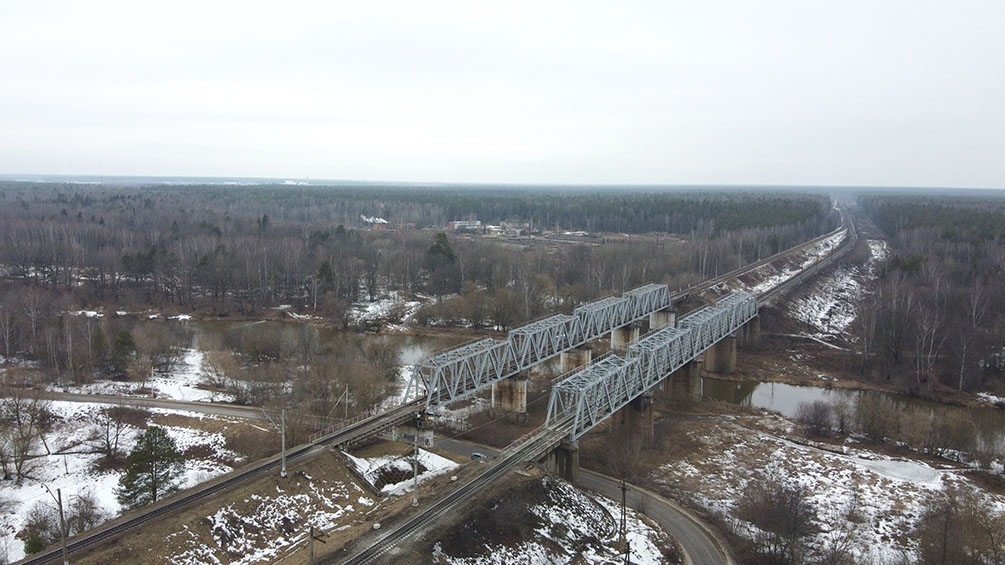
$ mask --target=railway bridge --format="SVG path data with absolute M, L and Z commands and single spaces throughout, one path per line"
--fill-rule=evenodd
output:
M 855 228 L 843 214 L 844 225 L 832 232 L 710 280 L 692 290 L 705 289 L 779 259 L 811 247 L 846 230 L 847 236 L 839 248 L 789 281 L 757 297 L 743 293 L 734 293 L 676 319 L 672 307 L 688 297 L 688 291 L 673 293 L 664 285 L 650 284 L 577 307 L 571 315 L 556 314 L 510 331 L 505 339 L 482 339 L 426 358 L 413 370 L 404 401 L 400 406 L 337 424 L 319 432 L 307 443 L 292 449 L 284 458 L 294 459 L 308 455 L 325 446 L 347 446 L 399 426 L 422 426 L 424 414 L 435 413 L 438 408 L 492 387 L 495 410 L 526 414 L 526 372 L 535 365 L 559 357 L 565 377 L 555 382 L 549 401 L 547 423 L 507 449 L 473 481 L 393 532 L 387 532 L 373 545 L 347 562 L 370 562 L 402 538 L 452 508 L 510 468 L 529 460 L 548 460 L 574 481 L 578 471 L 577 440 L 587 431 L 620 410 L 638 425 L 643 438 L 652 433 L 651 393 L 682 389 L 685 395 L 697 396 L 699 362 L 715 373 L 735 370 L 737 337 L 755 339 L 759 330 L 757 308 L 772 300 L 794 284 L 840 258 L 855 243 Z M 233 474 L 156 503 L 137 516 L 99 528 L 67 543 L 71 553 L 113 539 L 136 527 L 217 494 L 245 480 L 278 469 L 284 456 L 274 455 Z M 609 334 L 612 352 L 594 361 L 588 343 Z M 52 549 L 23 560 L 26 565 L 42 564 L 59 557 L 58 550 Z
M 703 361 L 715 372 L 731 372 L 735 370 L 737 331 L 758 320 L 756 295 L 743 292 L 735 292 L 718 299 L 714 306 L 706 305 L 681 317 L 676 325 L 654 330 L 629 346 L 624 357 L 612 353 L 562 379 L 552 386 L 544 428 L 549 430 L 560 423 L 566 427 L 571 420 L 570 431 L 550 454 L 548 464 L 572 483 L 578 479 L 578 439 L 602 421 L 623 410 L 627 412 L 625 419 L 648 444 L 653 440 L 652 392 L 661 390 L 665 392 L 683 388 L 688 396 L 698 396 L 695 386 L 699 383 L 700 365 Z

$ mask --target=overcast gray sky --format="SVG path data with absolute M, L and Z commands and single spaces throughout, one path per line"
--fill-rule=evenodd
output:
M 719 184 L 834 184 L 1005 187 L 1005 1 L 899 1 L 515 2 L 237 2 L 35 1 L 0 3 L 0 173 L 234 176 L 433 181 Z

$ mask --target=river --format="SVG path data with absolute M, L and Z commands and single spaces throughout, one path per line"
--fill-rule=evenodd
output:
M 978 441 L 996 445 L 999 451 L 1005 450 L 1005 410 L 992 407 L 961 407 L 946 405 L 913 397 L 882 392 L 792 385 L 769 382 L 740 382 L 711 378 L 702 378 L 702 397 L 776 411 L 790 418 L 794 418 L 800 404 L 820 400 L 830 403 L 838 399 L 845 399 L 855 405 L 860 396 L 865 395 L 878 399 L 891 410 L 898 411 L 923 409 L 933 412 L 944 411 L 955 412 L 962 411 L 974 421 L 978 435 Z
M 250 331 L 258 333 L 267 332 L 279 332 L 283 334 L 287 342 L 296 342 L 306 339 L 316 344 L 319 349 L 337 351 L 341 349 L 357 347 L 363 344 L 379 343 L 396 348 L 400 364 L 414 364 L 426 356 L 466 340 L 464 337 L 424 336 L 400 334 L 370 334 L 311 327 L 300 322 L 290 321 L 248 321 L 202 320 L 185 323 L 193 330 L 195 348 L 202 350 L 218 348 L 220 344 L 233 339 L 242 332 Z

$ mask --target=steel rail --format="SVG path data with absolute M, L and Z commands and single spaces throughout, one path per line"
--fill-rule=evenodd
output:
M 150 507 L 138 516 L 94 530 L 90 534 L 68 542 L 67 549 L 71 553 L 84 549 L 198 501 L 219 494 L 224 490 L 248 479 L 263 475 L 281 465 L 281 455 L 276 455 L 215 482 L 206 483 L 167 499 Z M 381 412 L 329 434 L 315 441 L 298 446 L 287 452 L 287 461 L 303 456 L 320 447 L 331 444 L 344 445 L 414 418 L 423 408 L 425 399 L 421 398 L 387 411 Z M 61 549 L 55 548 L 27 558 L 20 562 L 25 565 L 38 565 L 61 559 Z
M 567 436 L 571 427 L 571 419 L 566 419 L 558 425 L 542 431 L 541 435 L 524 443 L 508 454 L 504 453 L 490 466 L 457 489 L 428 508 L 386 534 L 368 547 L 343 562 L 347 565 L 361 565 L 373 562 L 381 556 L 392 549 L 400 542 L 436 520 L 480 491 L 497 478 L 519 463 L 535 460 L 559 443 Z

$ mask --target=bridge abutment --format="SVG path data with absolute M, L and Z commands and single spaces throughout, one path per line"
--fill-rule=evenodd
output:
M 579 347 L 560 353 L 560 373 L 565 374 L 581 366 L 588 365 L 592 360 L 592 350 L 588 347 Z
M 425 426 L 420 423 L 417 425 L 405 425 L 394 427 L 388 436 L 382 436 L 387 439 L 411 444 L 416 441 L 421 446 L 429 448 L 434 446 L 434 433 L 431 426 Z
M 524 423 L 527 418 L 527 398 L 528 376 L 524 373 L 520 373 L 509 378 L 493 383 L 491 390 L 491 414 L 501 414 L 507 417 L 513 417 L 519 422 Z
M 705 357 L 705 370 L 714 373 L 721 373 L 728 374 L 736 371 L 736 352 L 737 338 L 735 333 L 727 336 L 706 350 Z

